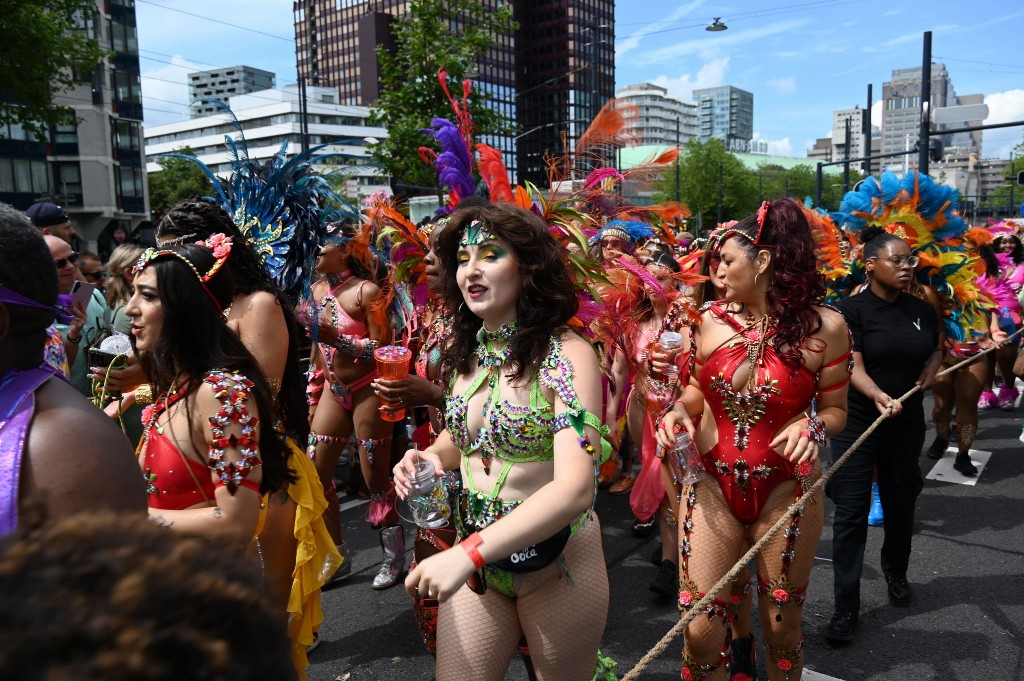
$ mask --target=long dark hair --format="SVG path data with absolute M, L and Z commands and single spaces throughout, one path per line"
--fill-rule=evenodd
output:
M 205 239 L 218 232 L 232 237 L 233 246 L 227 264 L 234 280 L 234 295 L 248 295 L 259 291 L 266 292 L 274 296 L 282 310 L 289 337 L 288 351 L 280 390 L 277 396 L 278 413 L 286 431 L 300 443 L 305 443 L 309 433 L 308 410 L 305 393 L 306 383 L 304 375 L 300 368 L 299 352 L 305 337 L 304 332 L 295 317 L 294 308 L 297 301 L 291 300 L 268 274 L 259 255 L 242 234 L 227 211 L 210 201 L 194 197 L 182 201 L 172 207 L 156 225 L 156 235 L 161 238 L 171 237 L 184 239 L 190 243 Z
M 288 448 L 273 426 L 275 410 L 268 382 L 255 359 L 225 323 L 220 309 L 230 304 L 234 294 L 232 273 L 226 266 L 207 282 L 204 289 L 193 270 L 177 256 L 166 256 L 155 260 L 146 266 L 155 271 L 163 318 L 161 333 L 151 352 L 141 353 L 140 361 L 156 394 L 167 392 L 177 382 L 187 381 L 184 398 L 189 422 L 193 419 L 187 401 L 200 388 L 202 376 L 213 370 L 238 371 L 253 383 L 251 394 L 255 401 L 261 423 L 259 442 L 262 471 L 261 493 L 278 491 L 295 478 L 287 465 Z M 188 259 L 200 273 L 209 271 L 215 262 L 210 250 L 193 243 L 164 249 Z M 206 455 L 195 451 L 202 461 Z
M 802 349 L 807 346 L 808 340 L 822 328 L 821 315 L 815 307 L 823 301 L 825 294 L 824 279 L 818 272 L 814 243 L 808 223 L 800 206 L 790 198 L 769 202 L 762 230 L 756 214 L 749 215 L 728 230 L 740 233 L 739 237 L 733 236 L 752 259 L 762 247 L 771 252 L 773 279 L 767 298 L 770 314 L 778 320 L 777 329 L 771 342 L 781 358 L 794 371 L 804 364 Z
M 436 252 L 444 271 L 443 297 L 450 310 L 455 310 L 453 337 L 442 353 L 442 364 L 464 374 L 469 371 L 470 360 L 477 345 L 476 335 L 483 321 L 467 309 L 456 279 L 458 246 L 467 225 L 474 220 L 483 221 L 495 236 L 510 246 L 519 263 L 522 285 L 517 304 L 518 329 L 509 344 L 510 380 L 517 381 L 533 371 L 549 352 L 551 335 L 566 325 L 577 312 L 579 304 L 571 278 L 559 246 L 541 217 L 507 202 L 459 209 L 452 214 L 448 225 L 438 238 Z

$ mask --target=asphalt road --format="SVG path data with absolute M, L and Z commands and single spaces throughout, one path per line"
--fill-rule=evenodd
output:
M 806 678 L 877 681 L 940 679 L 991 681 L 1024 680 L 1024 444 L 1020 443 L 1022 407 L 1017 412 L 983 412 L 975 449 L 992 453 L 975 486 L 928 479 L 917 505 L 917 524 L 909 577 L 915 600 L 908 609 L 890 607 L 879 565 L 882 528 L 870 528 L 862 587 L 862 611 L 854 643 L 834 648 L 821 634 L 832 613 L 831 528 L 830 504 L 804 614 L 807 670 Z M 376 535 L 363 519 L 365 504 L 344 511 L 345 535 L 355 552 L 353 577 L 322 595 L 325 614 L 321 646 L 311 654 L 311 681 L 433 680 L 433 662 L 420 640 L 408 597 L 400 586 L 381 593 L 369 588 L 381 557 Z M 648 560 L 659 539 L 635 537 L 631 531 L 632 517 L 626 496 L 611 496 L 602 490 L 597 501 L 612 592 L 611 607 L 602 650 L 617 660 L 621 677 L 672 627 L 679 615 L 675 605 L 659 601 L 647 588 L 657 571 Z M 640 677 L 660 681 L 679 679 L 681 638 Z M 515 661 L 506 678 L 517 681 L 527 679 L 522 663 Z M 926 477 L 935 463 L 922 455 L 921 464 Z M 759 649 L 760 678 L 765 679 L 763 655 Z M 343 496 L 342 503 L 359 501 Z

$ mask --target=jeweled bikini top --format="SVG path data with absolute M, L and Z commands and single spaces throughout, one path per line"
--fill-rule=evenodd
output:
M 573 366 L 565 354 L 560 339 L 552 337 L 549 352 L 538 368 L 535 379 L 531 383 L 529 405 L 511 404 L 500 397 L 500 380 L 496 380 L 501 364 L 481 371 L 463 395 L 451 394 L 457 376 L 452 377 L 446 400 L 446 416 L 448 430 L 453 442 L 465 457 L 478 450 L 485 459 L 485 467 L 489 467 L 489 460 L 492 455 L 513 463 L 554 460 L 553 439 L 556 432 L 571 426 L 581 433 L 584 422 L 600 430 L 600 420 L 583 408 L 572 385 Z M 490 393 L 484 407 L 484 420 L 475 437 L 471 436 L 468 426 L 468 407 L 470 398 L 478 392 L 485 382 L 490 382 Z M 551 388 L 567 407 L 565 412 L 555 415 L 552 406 L 543 395 L 542 387 Z M 487 368 L 487 362 L 482 359 L 481 368 Z

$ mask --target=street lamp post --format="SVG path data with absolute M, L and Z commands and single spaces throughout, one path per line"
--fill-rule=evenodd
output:
M 719 168 L 719 194 L 718 199 L 717 222 L 720 226 L 724 221 L 724 162 L 720 161 Z
M 679 151 L 680 139 L 680 116 L 677 112 L 676 121 L 675 140 L 677 149 L 677 153 L 675 161 L 675 198 L 677 202 L 681 202 L 681 190 L 680 167 Z

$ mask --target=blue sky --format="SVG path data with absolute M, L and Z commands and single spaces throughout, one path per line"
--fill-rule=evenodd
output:
M 830 134 L 833 110 L 866 104 L 866 85 L 873 82 L 876 100 L 893 69 L 921 65 L 923 31 L 933 32 L 933 60 L 945 64 L 958 94 L 984 93 L 991 112 L 987 123 L 1024 120 L 1024 57 L 1019 47 L 1024 39 L 1024 4 L 1017 0 L 902 0 L 747 0 L 730 2 L 662 0 L 618 0 L 616 12 L 616 77 L 618 86 L 648 81 L 667 87 L 672 95 L 688 99 L 693 88 L 730 84 L 752 92 L 755 97 L 754 136 L 768 141 L 771 152 L 802 157 L 815 139 Z M 187 89 L 184 82 L 188 71 L 244 64 L 277 72 L 279 86 L 295 80 L 291 0 L 205 0 L 136 0 L 147 124 L 165 123 L 186 117 Z M 983 157 L 1006 157 L 1013 146 L 1024 138 L 1024 127 L 985 132 Z M 181 13 L 188 12 L 261 31 L 262 35 Z M 713 34 L 703 28 L 716 16 L 730 28 Z

